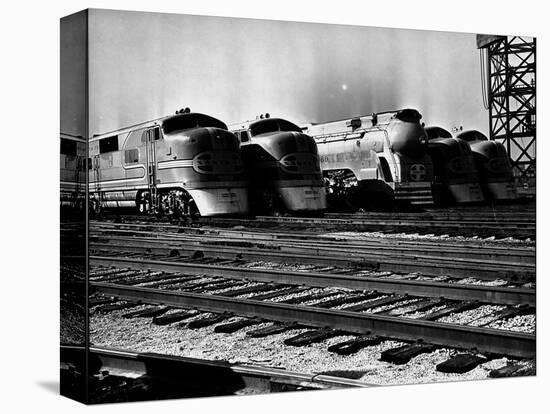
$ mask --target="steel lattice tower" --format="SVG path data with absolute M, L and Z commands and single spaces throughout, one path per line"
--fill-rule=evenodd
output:
M 536 69 L 536 39 L 516 36 L 499 36 L 477 35 L 477 45 L 482 51 L 482 71 L 486 71 L 486 78 L 483 91 L 489 113 L 490 139 L 498 141 L 503 143 L 511 159 L 515 174 L 520 180 L 524 181 L 535 177 L 536 166 L 535 162 L 536 119 L 535 103 L 536 95 L 536 83 L 535 79 Z

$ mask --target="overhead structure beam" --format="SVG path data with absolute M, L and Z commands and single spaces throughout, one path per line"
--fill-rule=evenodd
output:
M 477 47 L 486 50 L 485 64 L 486 69 L 487 95 L 489 114 L 490 139 L 503 143 L 510 157 L 515 175 L 522 181 L 535 178 L 536 174 L 536 68 L 536 39 L 518 36 L 503 36 L 477 35 Z

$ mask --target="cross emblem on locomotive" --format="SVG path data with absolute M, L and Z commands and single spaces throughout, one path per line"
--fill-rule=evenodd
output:
M 413 181 L 421 181 L 425 179 L 426 175 L 426 169 L 424 165 L 422 164 L 413 164 L 410 168 L 410 176 Z

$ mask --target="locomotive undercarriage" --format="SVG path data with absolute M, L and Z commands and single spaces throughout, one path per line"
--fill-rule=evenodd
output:
M 179 189 L 165 189 L 161 190 L 153 189 L 153 194 L 149 190 L 134 192 L 135 196 L 133 200 L 128 199 L 120 200 L 109 200 L 109 193 L 105 193 L 101 194 L 95 193 L 90 197 L 90 211 L 94 214 L 100 214 L 104 209 L 120 207 L 134 209 L 141 214 L 157 214 L 176 217 L 189 217 L 201 215 L 192 197 L 186 191 Z
M 391 187 L 381 180 L 367 180 L 359 181 L 355 175 L 351 170 L 341 169 L 343 170 L 327 170 L 323 171 L 324 180 L 327 197 L 328 210 L 338 212 L 347 211 L 345 212 L 372 211 L 394 209 L 396 206 Z
M 145 191 L 138 193 L 137 204 L 138 211 L 143 214 L 158 214 L 177 217 L 188 217 L 201 215 L 191 195 L 183 190 L 179 189 L 164 189 L 152 195 L 150 191 Z

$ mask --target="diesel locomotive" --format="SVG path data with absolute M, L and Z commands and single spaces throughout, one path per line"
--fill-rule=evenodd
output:
M 388 202 L 403 202 L 420 205 L 431 205 L 434 201 L 432 191 L 433 165 L 427 151 L 427 137 L 423 127 L 420 123 L 421 116 L 419 112 L 413 109 L 402 109 L 324 123 L 304 125 L 303 131 L 313 137 L 318 145 L 322 171 L 326 181 L 329 193 L 343 195 L 345 200 L 351 200 L 356 207 L 371 207 L 381 200 Z
M 450 132 L 440 127 L 432 126 L 425 128 L 428 138 L 428 152 L 432 160 L 434 168 L 434 176 L 433 191 L 436 204 L 473 203 L 478 203 L 484 200 L 477 169 L 475 165 L 472 151 L 467 142 L 452 137 Z
M 482 133 L 476 130 L 470 130 L 457 133 L 456 138 L 468 143 L 472 151 L 476 167 L 478 171 L 482 188 L 486 199 L 495 201 L 504 200 L 513 200 L 518 197 L 515 185 L 511 163 L 505 148 L 501 143 L 495 141 L 491 141 Z
M 92 137 L 89 141 L 89 190 L 92 209 L 97 211 L 103 208 L 134 208 L 143 213 L 149 212 L 188 216 L 198 214 L 205 216 L 240 214 L 248 214 L 248 194 L 238 140 L 220 120 L 204 114 L 192 112 L 187 108 L 172 115 Z
M 249 181 L 250 203 L 252 211 L 258 214 L 282 213 L 287 212 L 298 214 L 303 213 L 321 213 L 326 207 L 326 199 L 324 185 L 320 167 L 317 147 L 314 139 L 303 133 L 298 126 L 284 119 L 278 118 L 271 118 L 268 113 L 256 120 L 230 125 L 230 130 L 236 134 L 240 141 L 244 167 Z

